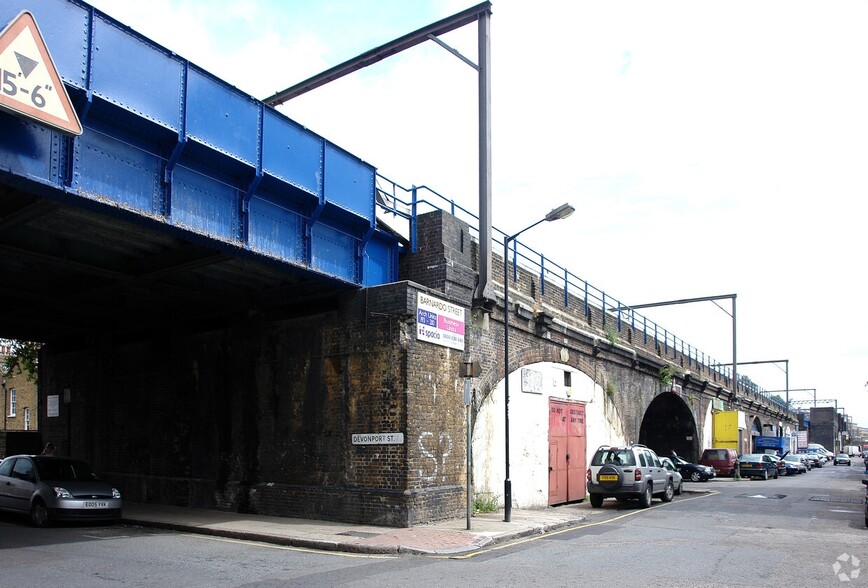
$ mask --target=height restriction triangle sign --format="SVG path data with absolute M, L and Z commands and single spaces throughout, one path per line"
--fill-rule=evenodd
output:
M 17 116 L 29 118 L 69 135 L 81 135 L 83 129 L 34 18 L 30 12 L 22 11 L 0 34 L 0 108 Z

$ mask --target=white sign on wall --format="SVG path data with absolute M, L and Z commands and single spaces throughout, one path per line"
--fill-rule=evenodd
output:
M 425 341 L 463 351 L 464 347 L 465 319 L 465 309 L 461 306 L 436 298 L 420 292 L 417 297 L 417 340 Z
M 391 433 L 374 433 L 352 434 L 351 440 L 353 445 L 395 444 L 404 444 L 404 434 L 399 432 L 393 432 Z
M 59 417 L 59 395 L 49 395 L 47 398 L 47 417 Z
M 543 390 L 543 376 L 542 372 L 528 368 L 522 368 L 521 373 L 521 386 L 522 392 L 538 394 L 542 394 Z

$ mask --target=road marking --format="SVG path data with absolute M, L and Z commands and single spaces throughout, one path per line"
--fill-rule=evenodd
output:
M 599 521 L 570 527 L 549 532 L 515 541 L 511 541 L 471 553 L 460 555 L 446 555 L 430 556 L 435 559 L 469 559 L 481 555 L 501 550 L 507 548 L 577 530 L 606 524 L 626 518 L 648 512 L 655 509 L 669 506 L 676 503 L 674 501 L 669 503 L 661 503 L 646 509 L 634 510 L 603 521 Z M 709 491 L 702 495 L 691 498 L 679 499 L 677 503 L 681 503 L 719 494 L 719 491 Z

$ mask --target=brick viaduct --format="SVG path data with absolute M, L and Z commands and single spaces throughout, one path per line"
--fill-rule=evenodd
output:
M 402 526 L 463 515 L 465 505 L 465 413 L 458 364 L 468 356 L 481 362 L 482 375 L 474 381 L 473 417 L 485 411 L 503 379 L 503 300 L 490 315 L 470 309 L 476 274 L 477 247 L 466 224 L 439 210 L 419 217 L 419 253 L 407 254 L 400 262 L 401 281 L 309 303 L 292 316 L 264 316 L 251 309 L 231 322 L 181 332 L 169 321 L 153 324 L 147 333 L 132 334 L 93 329 L 74 341 L 44 347 L 40 375 L 40 421 L 45 438 L 56 442 L 70 454 L 86 458 L 123 488 L 125 499 L 246 512 Z M 758 428 L 792 426 L 791 417 L 764 399 L 743 391 L 734 397 L 729 382 L 694 359 L 665 349 L 622 322 L 619 333 L 598 307 L 586 314 L 582 300 L 571 300 L 565 309 L 563 291 L 548 284 L 543 295 L 537 277 L 520 270 L 511 299 L 511 367 L 549 362 L 580 371 L 604 392 L 606 407 L 618 415 L 620 438 L 670 446 L 689 458 L 696 458 L 714 399 L 719 408 L 743 410 Z M 421 291 L 467 308 L 466 353 L 416 340 L 416 299 Z M 402 433 L 403 444 L 353 445 L 353 433 Z M 680 392 L 662 391 L 660 368 L 672 366 Z M 495 268 L 493 279 L 501 289 L 504 277 Z

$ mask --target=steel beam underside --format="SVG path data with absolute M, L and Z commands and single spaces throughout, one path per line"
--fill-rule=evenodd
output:
M 58 191 L 64 199 L 81 198 L 129 211 L 179 230 L 205 237 L 227 247 L 270 258 L 350 286 L 372 286 L 397 280 L 398 239 L 376 228 L 374 168 L 288 118 L 87 5 L 73 0 L 16 0 L 0 8 L 0 22 L 8 22 L 25 8 L 34 15 L 84 127 L 82 136 L 72 139 L 33 123 L 7 124 L 0 142 L 0 169 Z

